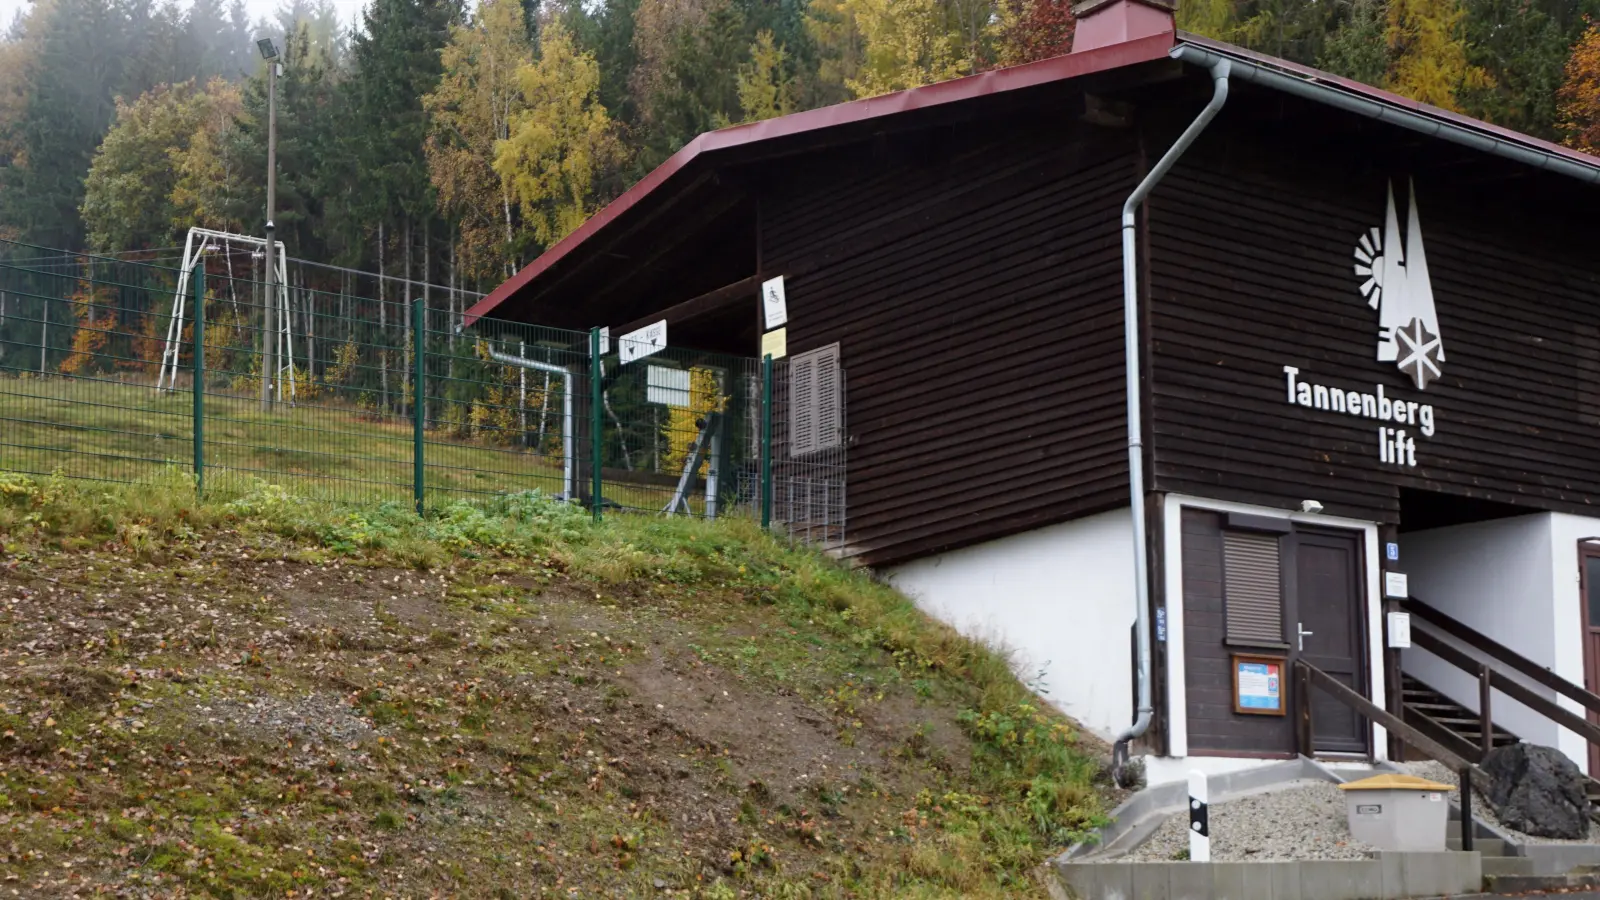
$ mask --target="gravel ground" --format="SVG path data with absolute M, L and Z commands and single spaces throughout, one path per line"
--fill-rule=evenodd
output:
M 1528 835 L 1510 828 L 1501 823 L 1492 807 L 1479 792 L 1475 792 L 1473 798 L 1473 811 L 1474 817 L 1508 833 L 1521 842 L 1532 844 L 1600 844 L 1600 827 L 1591 818 L 1588 838 L 1577 840 L 1560 839 Z M 1398 764 L 1405 772 L 1459 787 L 1458 775 L 1440 763 L 1431 760 Z
M 1350 839 L 1344 795 L 1331 783 L 1307 780 L 1293 783 L 1293 787 L 1235 799 L 1210 806 L 1211 849 L 1213 861 L 1341 860 L 1366 858 L 1372 847 Z M 1188 815 L 1181 811 L 1163 823 L 1147 841 L 1126 856 L 1110 861 L 1133 862 L 1163 861 L 1188 858 Z

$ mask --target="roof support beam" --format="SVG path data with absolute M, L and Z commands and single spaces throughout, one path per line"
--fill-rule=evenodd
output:
M 620 326 L 613 330 L 614 334 L 620 335 L 629 333 L 657 321 L 665 320 L 669 326 L 680 325 L 732 306 L 742 301 L 753 302 L 758 296 L 759 276 L 751 276 L 674 305 L 662 311 Z

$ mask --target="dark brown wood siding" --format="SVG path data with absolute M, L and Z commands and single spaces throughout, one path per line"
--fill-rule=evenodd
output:
M 761 212 L 762 271 L 786 276 L 790 354 L 838 342 L 848 399 L 849 543 L 864 563 L 885 564 L 1034 528 L 1125 502 L 1118 209 L 1136 181 L 1136 160 L 1128 134 L 1077 125 L 1075 129 L 973 128 L 907 153 L 836 152 L 785 174 L 785 180 L 764 190 Z
M 1345 134 L 1337 152 L 1259 132 L 1225 115 L 1154 193 L 1150 206 L 1153 489 L 1293 508 L 1306 498 L 1323 502 L 1326 513 L 1398 523 L 1401 491 L 1408 488 L 1547 509 L 1589 513 L 1600 496 L 1600 261 L 1592 224 L 1579 214 L 1600 198 L 1600 191 L 1486 158 L 1466 159 L 1435 141 L 1396 147 L 1392 134 Z M 1420 391 L 1393 363 L 1376 360 L 1378 316 L 1360 292 L 1353 257 L 1358 236 L 1384 224 L 1386 185 L 1392 183 L 1405 229 L 1408 181 L 1414 182 L 1438 318 L 1447 356 L 1441 380 Z M 1410 427 L 1289 404 L 1283 366 L 1296 366 L 1303 381 L 1418 401 L 1434 406 L 1436 435 L 1426 438 Z M 1380 462 L 1378 428 L 1403 426 L 1415 440 L 1416 468 Z
M 1224 589 L 1224 515 L 1217 513 L 1187 508 L 1182 511 L 1181 557 L 1187 729 L 1189 752 L 1198 755 L 1238 752 L 1287 755 L 1293 751 L 1292 720 L 1286 716 L 1239 715 L 1233 711 L 1232 651 L 1226 644 Z

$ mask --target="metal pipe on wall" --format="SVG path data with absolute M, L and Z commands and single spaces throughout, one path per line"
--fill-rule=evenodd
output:
M 1153 716 L 1150 595 L 1143 469 L 1140 336 L 1138 315 L 1137 242 L 1137 209 L 1221 110 L 1228 97 L 1231 61 L 1220 57 L 1211 68 L 1214 93 L 1202 111 L 1151 169 L 1123 205 L 1121 223 L 1122 241 L 1129 487 L 1133 531 L 1136 602 L 1137 705 L 1135 722 L 1116 737 L 1113 749 L 1113 771 L 1115 779 L 1123 782 L 1129 742 L 1147 732 Z
M 1170 52 L 1172 57 L 1191 64 L 1209 67 L 1226 60 L 1235 66 L 1233 77 L 1287 93 L 1503 158 L 1600 185 L 1600 169 L 1546 150 L 1525 146 L 1480 130 L 1350 93 L 1336 85 L 1281 71 L 1251 60 L 1233 56 L 1195 44 L 1180 44 Z
M 574 416 L 574 378 L 572 373 L 563 367 L 497 351 L 491 348 L 488 353 L 494 360 L 506 364 L 563 376 L 563 500 L 572 501 L 575 497 Z

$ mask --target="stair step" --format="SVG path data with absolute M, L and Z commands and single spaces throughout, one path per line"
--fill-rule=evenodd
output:
M 1506 856 L 1506 846 L 1504 841 L 1494 838 L 1475 837 L 1473 849 L 1485 858 L 1502 858 Z M 1447 839 L 1446 845 L 1449 850 L 1458 851 L 1462 849 L 1459 835 L 1453 835 Z
M 1535 892 L 1561 891 L 1575 889 L 1592 888 L 1600 884 L 1600 878 L 1590 875 L 1569 875 L 1547 876 L 1523 875 L 1485 875 L 1485 890 L 1503 894 L 1517 894 Z
M 1481 861 L 1483 877 L 1498 876 L 1533 876 L 1536 872 L 1536 862 L 1533 858 L 1502 856 L 1484 856 Z

